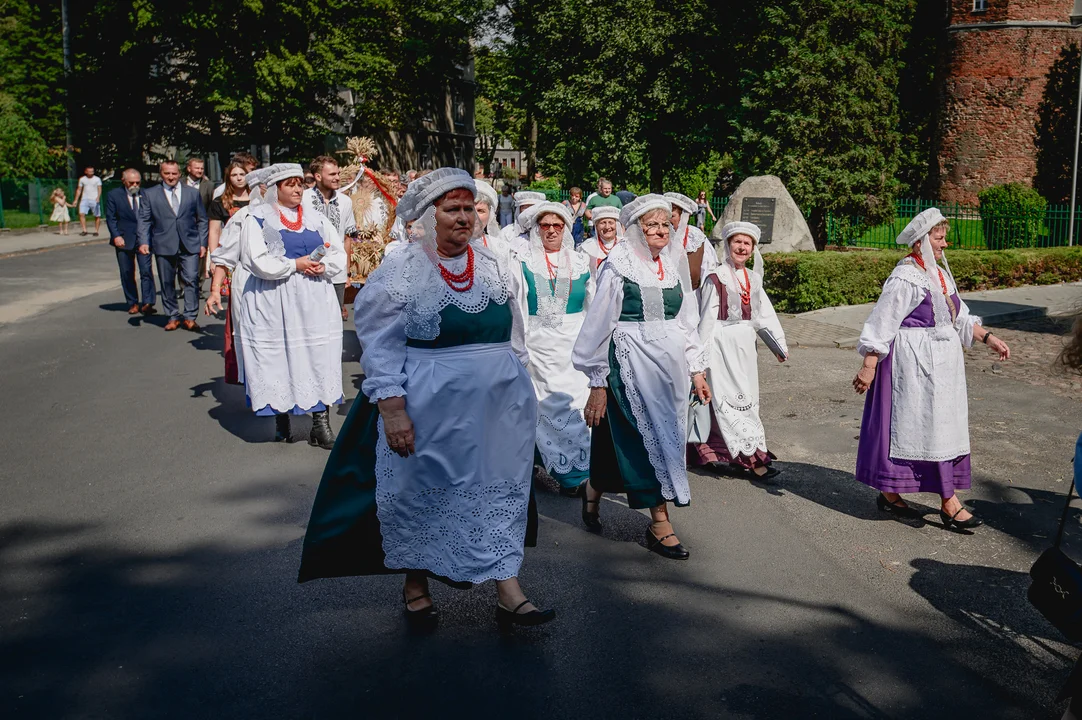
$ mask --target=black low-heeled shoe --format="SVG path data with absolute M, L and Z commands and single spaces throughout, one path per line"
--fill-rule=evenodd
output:
M 536 626 L 549 622 L 555 618 L 555 609 L 541 610 L 534 610 L 527 613 L 519 613 L 518 610 L 531 602 L 525 599 L 512 612 L 497 604 L 496 621 L 500 631 L 510 630 L 513 625 L 524 626 Z
M 922 517 L 920 512 L 906 504 L 900 506 L 893 503 L 886 499 L 881 492 L 877 497 L 876 504 L 878 509 L 883 512 L 894 515 L 897 517 L 909 520 L 916 519 Z
M 598 532 L 602 529 L 602 525 L 599 512 L 600 508 L 600 498 L 596 501 L 589 501 L 586 486 L 588 481 L 584 481 L 580 486 L 581 492 L 582 506 L 581 517 L 587 529 L 594 532 Z M 595 504 L 598 509 L 592 513 L 587 510 L 589 504 Z
M 412 629 L 419 630 L 434 630 L 438 624 L 439 614 L 434 603 L 428 607 L 414 611 L 409 609 L 409 604 L 418 600 L 425 598 L 431 598 L 430 594 L 426 593 L 407 599 L 403 591 L 404 611 L 407 622 Z
M 759 474 L 752 470 L 750 472 L 751 479 L 756 480 L 765 480 L 774 478 L 781 474 L 781 471 L 777 468 L 771 465 L 766 465 L 766 470 L 763 474 Z
M 648 550 L 668 559 L 681 560 L 687 560 L 690 556 L 690 552 L 679 543 L 673 546 L 667 546 L 663 544 L 663 540 L 675 536 L 675 533 L 671 533 L 660 538 L 656 537 L 647 527 L 646 534 L 646 546 Z
M 957 531 L 962 530 L 970 530 L 982 526 L 984 521 L 971 514 L 969 519 L 962 521 L 956 519 L 958 514 L 967 509 L 963 506 L 953 515 L 948 515 L 945 511 L 940 510 L 940 517 L 945 529 Z

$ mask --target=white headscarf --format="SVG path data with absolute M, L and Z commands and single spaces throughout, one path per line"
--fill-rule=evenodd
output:
M 954 319 L 956 312 L 952 301 L 948 309 L 947 299 L 942 291 L 939 270 L 930 241 L 930 231 L 945 219 L 940 210 L 933 207 L 922 211 L 909 222 L 896 239 L 897 244 L 907 246 L 916 253 L 915 244 L 920 243 L 919 253 L 924 265 L 924 272 L 929 277 L 933 307 L 941 317 Z M 944 251 L 942 259 L 943 267 L 955 288 L 957 287 Z
M 476 182 L 477 190 L 475 197 L 475 203 L 485 203 L 489 208 L 489 221 L 487 226 L 480 229 L 482 233 L 492 237 L 499 236 L 500 228 L 497 216 L 498 212 L 498 195 L 492 186 L 485 182 Z
M 655 210 L 664 210 L 668 214 L 663 222 L 670 223 L 672 207 L 670 201 L 662 195 L 647 194 L 638 197 L 622 208 L 619 222 L 624 225 L 626 234 L 624 243 L 630 251 L 625 255 L 610 256 L 610 262 L 615 260 L 615 267 L 620 273 L 640 286 L 642 296 L 644 319 L 642 326 L 642 338 L 649 343 L 666 336 L 663 290 L 674 286 L 678 281 L 686 298 L 693 293 L 687 256 L 681 244 L 675 243 L 671 229 L 668 243 L 655 261 L 638 220 L 644 215 Z M 659 277 L 658 271 L 659 263 L 664 277 Z M 628 257 L 630 262 L 622 262 L 621 257 Z
M 270 167 L 266 168 L 258 168 L 248 173 L 245 177 L 246 184 L 249 189 L 249 207 L 253 208 L 263 202 L 263 195 L 260 186 L 266 182 L 266 178 L 270 172 Z
M 440 168 L 411 183 L 398 206 L 406 205 L 403 221 L 415 220 L 411 230 L 413 241 L 406 249 L 391 256 L 395 260 L 381 264 L 375 273 L 393 273 L 386 281 L 386 286 L 393 299 L 405 303 L 406 337 L 421 340 L 435 340 L 440 332 L 440 311 L 451 303 L 468 312 L 477 312 L 491 301 L 500 304 L 507 302 L 510 295 L 509 285 L 493 255 L 479 245 L 471 245 L 469 250 L 475 254 L 474 285 L 470 292 L 458 293 L 448 287 L 439 273 L 440 259 L 437 252 L 435 218 L 436 203 L 453 190 L 464 189 L 474 196 L 478 193 L 471 173 L 455 168 Z
M 279 163 L 264 169 L 266 173 L 264 179 L 267 190 L 262 202 L 252 210 L 251 215 L 262 220 L 262 233 L 269 252 L 274 257 L 285 256 L 285 246 L 281 236 L 284 226 L 282 222 L 283 217 L 293 218 L 299 215 L 302 223 L 302 229 L 317 232 L 323 235 L 322 215 L 317 212 L 303 213 L 303 203 L 295 208 L 285 208 L 278 203 L 277 184 L 289 178 L 299 178 L 303 181 L 304 173 L 300 165 L 295 163 Z
M 526 267 L 532 273 L 537 302 L 536 320 L 542 327 L 559 328 L 563 320 L 573 280 L 572 251 L 574 240 L 570 229 L 573 223 L 570 211 L 562 204 L 545 201 L 530 208 L 531 214 L 525 222 L 530 240 L 530 247 Z M 547 254 L 543 244 L 539 219 L 549 213 L 558 215 L 564 223 L 563 237 L 556 264 L 555 288 L 549 293 L 550 283 Z
M 753 272 L 762 279 L 765 271 L 763 258 L 759 249 L 759 242 L 761 238 L 761 229 L 754 223 L 738 221 L 726 224 L 722 229 L 721 233 L 723 241 L 720 263 L 731 262 L 729 250 L 729 240 L 733 235 L 742 234 L 751 237 L 753 241 L 753 257 L 754 261 Z

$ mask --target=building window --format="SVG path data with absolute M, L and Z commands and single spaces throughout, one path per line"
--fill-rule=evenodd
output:
M 988 0 L 973 0 L 973 12 L 984 12 L 988 10 Z
M 512 158 L 510 162 L 510 165 L 512 169 L 515 169 L 516 165 L 516 163 L 515 159 Z

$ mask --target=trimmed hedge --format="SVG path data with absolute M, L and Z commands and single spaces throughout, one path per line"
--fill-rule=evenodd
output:
M 905 255 L 904 251 L 881 250 L 877 251 L 842 252 L 834 251 L 787 253 L 772 253 L 765 256 L 765 285 L 777 312 L 800 313 L 831 306 L 861 304 L 877 300 L 884 282 L 900 259 Z M 947 250 L 947 257 L 960 290 L 971 291 L 1029 285 L 1043 285 L 1082 280 L 1082 247 L 988 251 Z

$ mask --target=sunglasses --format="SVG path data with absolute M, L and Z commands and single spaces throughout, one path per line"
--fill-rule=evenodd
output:
M 538 226 L 543 230 L 560 230 L 564 229 L 565 225 L 564 223 L 542 223 Z

